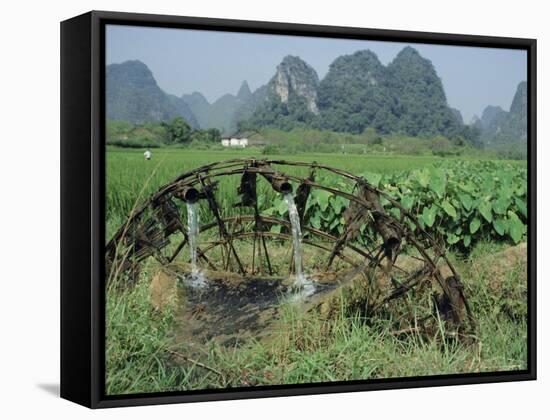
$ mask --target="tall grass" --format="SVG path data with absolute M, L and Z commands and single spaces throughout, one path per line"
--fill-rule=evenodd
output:
M 169 337 L 171 329 L 174 325 L 175 301 L 162 312 L 154 312 L 149 302 L 149 272 L 145 269 L 141 275 L 141 279 L 134 287 L 129 289 L 110 287 L 106 295 L 106 376 L 105 381 L 107 394 L 112 395 L 127 393 L 152 392 L 164 391 L 167 385 L 176 381 L 176 371 L 166 366 L 166 352 L 171 344 Z M 111 286 L 118 280 L 114 279 Z
M 437 329 L 431 337 L 411 328 L 411 333 L 396 333 L 393 319 L 371 319 L 368 323 L 358 315 L 347 311 L 345 301 L 337 316 L 329 320 L 312 313 L 304 313 L 288 303 L 280 309 L 282 314 L 270 339 L 251 343 L 242 347 L 228 348 L 212 343 L 193 359 L 184 356 L 190 352 L 187 344 L 172 341 L 171 331 L 176 324 L 177 303 L 172 303 L 161 313 L 154 311 L 149 304 L 148 286 L 154 264 L 148 264 L 135 288 L 107 295 L 107 392 L 111 394 L 286 384 L 311 383 L 333 381 L 517 370 L 526 369 L 526 266 L 524 260 L 514 261 L 503 276 L 492 244 L 482 244 L 477 247 L 473 257 L 467 260 L 454 259 L 462 273 L 471 306 L 478 321 L 477 339 L 473 344 L 447 338 L 444 324 L 434 315 Z

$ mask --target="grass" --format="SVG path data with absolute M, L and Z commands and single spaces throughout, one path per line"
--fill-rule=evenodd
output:
M 474 345 L 445 339 L 445 326 L 437 319 L 433 319 L 438 328 L 430 337 L 417 333 L 395 335 L 395 322 L 391 319 L 373 319 L 368 322 L 342 307 L 338 316 L 326 321 L 313 313 L 303 314 L 291 306 L 284 306 L 279 330 L 270 341 L 258 342 L 239 348 L 226 348 L 213 344 L 203 352 L 189 359 L 185 344 L 174 342 L 173 331 L 177 323 L 177 302 L 173 301 L 161 312 L 154 310 L 149 301 L 149 285 L 153 272 L 158 268 L 152 260 L 145 261 L 138 282 L 131 288 L 116 288 L 116 278 L 106 293 L 106 390 L 108 395 L 250 386 L 433 375 L 440 374 L 525 369 L 527 339 L 526 265 L 524 261 L 504 265 L 500 257 L 504 244 L 482 242 L 467 256 L 451 255 L 453 262 L 463 277 L 471 306 L 479 323 L 478 338 Z M 141 150 L 110 148 L 107 155 L 107 240 L 122 223 L 140 197 L 146 197 L 159 187 L 186 171 L 209 162 L 253 155 L 264 158 L 259 150 L 200 151 L 185 149 L 154 149 L 152 162 L 144 162 Z M 279 155 L 270 158 L 317 161 L 355 173 L 370 172 L 386 173 L 408 170 L 431 164 L 442 158 L 431 156 L 383 156 L 320 154 L 300 154 L 299 156 Z M 218 190 L 222 209 L 231 209 L 236 200 L 237 177 Z
M 168 339 L 169 333 L 174 324 L 175 301 L 162 312 L 152 312 L 149 300 L 149 291 L 148 272 L 143 272 L 143 281 L 138 282 L 134 288 L 116 290 L 116 281 L 112 283 L 106 295 L 106 373 L 106 394 L 116 394 L 128 392 L 148 392 L 163 391 L 166 385 L 176 381 L 177 372 L 167 369 L 165 362 L 165 355 L 170 343 Z
M 501 266 L 502 254 L 495 253 L 498 247 L 490 243 L 481 243 L 469 259 L 453 258 L 463 277 L 470 302 L 479 324 L 477 342 L 468 345 L 462 341 L 445 339 L 445 325 L 435 317 L 437 331 L 432 337 L 416 332 L 398 335 L 392 318 L 366 321 L 342 307 L 339 314 L 330 321 L 312 313 L 304 314 L 291 305 L 283 306 L 281 321 L 272 339 L 237 348 L 225 348 L 213 343 L 195 358 L 178 357 L 189 353 L 185 343 L 173 343 L 171 331 L 176 324 L 176 302 L 172 302 L 161 312 L 154 311 L 149 303 L 148 284 L 155 263 L 147 263 L 135 288 L 107 294 L 107 394 L 114 394 L 303 383 L 432 375 L 516 370 L 525 369 L 527 357 L 526 320 L 526 261 L 520 260 Z

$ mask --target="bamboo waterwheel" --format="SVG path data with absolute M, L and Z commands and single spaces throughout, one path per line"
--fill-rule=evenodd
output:
M 285 194 L 293 197 L 300 221 L 303 270 L 313 285 L 312 292 L 298 298 L 305 311 L 315 310 L 329 316 L 345 292 L 348 308 L 359 311 L 368 319 L 395 311 L 410 324 L 418 325 L 434 315 L 455 326 L 457 331 L 472 331 L 475 325 L 460 276 L 446 255 L 445 249 L 418 220 L 389 193 L 375 187 L 362 178 L 346 171 L 315 163 L 255 159 L 251 158 L 212 163 L 184 173 L 159 189 L 136 208 L 107 244 L 106 251 L 107 283 L 115 279 L 130 287 L 138 276 L 145 261 L 154 259 L 164 272 L 184 280 L 190 271 L 189 230 L 186 206 L 194 205 L 199 213 L 199 231 L 196 248 L 197 264 L 207 279 L 205 287 L 196 290 L 184 284 L 188 312 L 195 315 L 202 311 L 209 322 L 200 328 L 205 339 L 217 336 L 230 336 L 237 331 L 261 331 L 277 317 L 277 309 L 282 297 L 297 293 L 291 279 L 296 272 L 292 249 L 293 245 L 292 227 L 281 198 Z

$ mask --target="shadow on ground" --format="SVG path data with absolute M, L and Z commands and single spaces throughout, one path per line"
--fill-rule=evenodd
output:
M 47 393 L 53 396 L 58 397 L 60 394 L 60 385 L 57 383 L 48 383 L 46 384 L 37 384 L 37 387 Z

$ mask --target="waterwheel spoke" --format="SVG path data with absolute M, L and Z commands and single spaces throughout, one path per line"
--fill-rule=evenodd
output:
M 220 215 L 219 206 L 212 191 L 213 188 L 209 178 L 199 177 L 199 180 L 204 190 L 210 208 L 218 224 L 219 236 L 224 239 L 229 248 L 227 253 L 226 268 L 227 270 L 230 259 L 230 253 L 232 253 L 238 265 L 238 267 L 242 275 L 246 274 L 239 257 L 233 245 L 229 234 L 228 233 L 224 222 Z
M 185 246 L 187 243 L 187 241 L 185 237 L 178 245 L 172 254 L 168 259 L 169 262 L 172 262 L 182 250 Z

